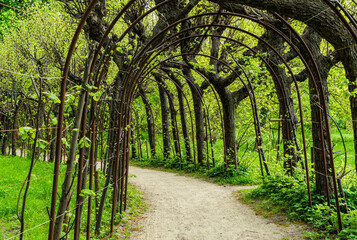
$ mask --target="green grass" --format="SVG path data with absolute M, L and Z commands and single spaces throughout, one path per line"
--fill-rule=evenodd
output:
M 22 184 L 28 172 L 30 165 L 30 160 L 19 157 L 7 156 L 0 156 L 0 226 L 0 230 L 4 239 L 18 234 L 20 230 L 20 223 L 17 219 L 17 200 Z M 25 239 L 46 239 L 49 226 L 48 223 L 38 226 L 39 225 L 49 220 L 47 210 L 47 206 L 50 210 L 53 175 L 53 170 L 54 164 L 42 162 L 37 162 L 32 173 L 30 186 L 27 199 L 25 214 L 25 230 L 34 228 L 34 229 L 25 233 Z M 64 173 L 65 169 L 63 165 L 60 168 L 60 173 Z M 60 181 L 61 183 L 63 180 L 63 174 L 61 174 Z M 20 206 L 20 214 L 21 212 L 22 198 L 21 197 Z
M 147 208 L 147 204 L 143 201 L 143 198 L 142 193 L 135 188 L 131 185 L 129 183 L 128 192 L 128 210 L 127 212 L 123 214 L 122 219 L 114 234 L 108 239 L 118 239 L 125 240 L 130 239 L 132 231 L 136 231 L 141 227 L 136 224 L 137 220 L 139 220 L 144 212 Z
M 20 189 L 30 167 L 30 160 L 21 157 L 5 156 L 0 155 L 0 234 L 4 240 L 15 236 L 20 233 L 20 222 L 17 218 L 17 201 Z M 27 199 L 25 214 L 25 231 L 30 230 L 24 234 L 24 239 L 47 239 L 49 226 L 48 222 L 49 218 L 47 210 L 50 211 L 54 164 L 51 163 L 38 161 L 34 167 Z M 128 207 L 129 211 L 122 215 L 117 214 L 115 224 L 119 225 L 118 232 L 114 234 L 114 239 L 118 239 L 118 235 L 122 239 L 128 239 L 132 230 L 131 223 L 138 218 L 146 207 L 140 192 L 130 185 L 128 191 Z M 108 234 L 110 228 L 111 208 L 111 191 L 108 192 L 106 208 L 103 215 L 103 225 L 100 239 Z M 85 231 L 87 212 L 87 203 L 83 205 L 82 224 L 81 232 Z M 60 191 L 66 169 L 65 165 L 60 165 L 59 191 Z M 95 206 L 93 201 L 93 206 L 91 218 L 91 223 L 95 224 Z M 105 178 L 103 174 L 100 174 L 100 189 L 103 188 Z M 75 193 L 71 203 L 71 214 L 74 214 L 75 198 Z M 70 232 L 69 239 L 73 236 L 73 232 Z M 80 239 L 85 239 L 85 232 Z M 20 202 L 20 208 L 22 205 L 22 198 Z M 94 227 L 90 230 L 94 231 Z

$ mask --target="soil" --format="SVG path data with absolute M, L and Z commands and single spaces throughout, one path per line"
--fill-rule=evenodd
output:
M 133 233 L 131 238 L 137 240 L 154 240 L 158 239 L 173 240 L 215 240 L 219 239 L 230 240 L 267 240 L 290 239 L 303 239 L 302 235 L 303 231 L 293 224 L 286 226 L 276 224 L 270 220 L 257 215 L 249 206 L 243 204 L 238 201 L 235 192 L 241 189 L 252 188 L 248 186 L 224 186 L 211 183 L 195 178 L 183 176 L 173 173 L 158 171 L 130 166 L 130 174 L 135 176 L 130 177 L 130 182 L 143 192 L 145 198 L 149 205 L 149 209 L 138 222 L 139 229 Z

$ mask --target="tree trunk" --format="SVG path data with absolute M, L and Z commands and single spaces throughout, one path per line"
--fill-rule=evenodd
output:
M 205 147 L 204 140 L 205 140 L 204 121 L 204 117 L 202 105 L 202 95 L 203 93 L 198 85 L 194 83 L 194 78 L 190 69 L 185 67 L 182 71 L 186 78 L 191 91 L 194 108 L 195 120 L 196 132 L 197 154 L 197 160 L 198 164 L 203 165 L 205 161 L 205 155 L 204 151 Z
M 50 151 L 49 162 L 54 162 L 55 159 L 56 147 L 57 130 L 55 126 L 53 126 L 51 135 L 52 141 L 50 145 Z M 56 104 L 53 111 L 55 116 L 59 115 L 58 114 L 58 104 Z
M 1 151 L 2 155 L 6 155 L 6 149 L 8 144 L 8 140 L 9 132 L 6 133 L 6 131 L 3 135 L 2 140 L 2 144 L 1 148 L 2 146 Z M 4 123 L 4 130 L 6 130 L 8 126 L 8 118 L 5 118 Z
M 331 167 L 330 154 L 328 151 L 327 135 L 326 130 L 326 125 L 330 123 L 323 120 L 323 113 L 321 110 L 321 106 L 318 101 L 317 96 L 317 92 L 315 86 L 311 83 L 313 82 L 309 80 L 311 113 L 312 129 L 313 146 L 311 149 L 311 155 L 312 161 L 314 165 L 316 182 L 316 193 L 322 195 L 331 197 L 333 192 L 332 191 L 332 185 L 330 167 Z M 328 107 L 328 94 L 325 94 L 326 98 L 325 100 Z M 324 142 L 322 138 L 323 133 L 325 140 Z M 324 83 L 325 87 L 325 91 L 327 91 L 327 87 Z M 327 164 L 327 168 L 326 170 L 325 164 Z M 327 172 L 328 177 L 325 176 Z M 324 162 L 326 158 L 326 163 Z
M 95 230 L 95 234 L 98 235 L 100 234 L 100 229 L 102 221 L 102 219 L 105 203 L 106 198 L 108 189 L 110 182 L 114 166 L 114 161 L 109 161 L 109 164 L 106 179 L 102 193 L 101 198 L 97 212 L 96 219 Z
M 291 91 L 292 87 L 291 86 L 292 82 L 286 74 L 285 69 L 284 69 L 278 65 L 283 64 L 283 62 L 276 53 L 271 50 L 265 46 L 263 46 L 264 51 L 268 52 L 268 60 L 271 67 L 270 71 L 274 84 L 279 103 L 279 114 L 282 119 L 282 136 L 283 150 L 284 168 L 287 169 L 287 173 L 293 174 L 296 167 L 299 159 L 297 149 L 300 149 L 297 145 L 296 135 L 297 125 L 298 121 L 295 113 L 294 104 Z M 284 40 L 276 35 L 273 31 L 267 30 L 262 37 L 264 39 L 274 47 L 280 54 L 283 54 L 285 49 Z M 282 27 L 280 23 L 276 23 L 277 27 Z
M 186 160 L 188 161 L 192 161 L 192 153 L 190 143 L 190 139 L 189 135 L 187 122 L 186 117 L 185 105 L 184 102 L 182 89 L 182 84 L 176 78 L 176 82 L 181 88 L 177 87 L 179 86 L 176 87 L 178 96 L 179 106 L 180 115 L 182 132 L 184 139 L 185 146 Z
M 18 155 L 16 153 L 16 146 L 17 132 L 15 131 L 13 131 L 11 135 L 12 140 L 11 138 L 12 145 L 11 143 L 12 149 L 12 155 L 14 156 Z M 16 105 L 13 115 L 13 122 L 12 129 L 17 129 L 17 121 L 18 115 L 19 105 L 21 102 L 20 100 Z
M 131 132 L 130 130 L 131 134 L 131 157 L 132 159 L 136 159 L 138 158 L 136 146 L 135 132 L 134 129 L 134 123 L 132 123 L 131 126 Z
M 150 147 L 151 157 L 155 157 L 156 156 L 156 152 L 155 133 L 154 119 L 153 117 L 149 101 L 148 100 L 145 92 L 143 88 L 141 87 L 139 87 L 139 92 L 143 102 L 144 103 L 147 117 L 147 125 L 148 129 L 149 141 Z
M 357 174 L 357 98 L 355 95 L 351 95 L 349 98 L 351 110 L 352 123 L 354 136 L 354 142 L 355 160 L 355 170 Z M 349 91 L 350 93 L 354 92 L 356 88 L 356 84 L 354 83 L 350 83 L 349 86 Z
M 117 133 L 118 121 L 120 113 L 119 112 L 120 100 L 122 92 L 122 91 L 121 87 L 123 82 L 124 76 L 119 73 L 118 73 L 114 79 L 115 83 L 113 88 L 112 99 L 109 109 L 110 118 L 109 119 L 109 128 L 110 130 L 108 134 L 107 144 L 108 148 L 108 157 L 107 155 L 108 161 L 113 161 L 114 157 L 116 156 L 117 142 Z
M 186 160 L 188 161 L 192 161 L 192 157 L 189 134 L 187 122 L 186 118 L 186 114 L 184 100 L 183 89 L 182 91 L 183 86 L 179 79 L 176 77 L 170 69 L 163 68 L 163 70 L 175 84 L 176 86 L 177 94 L 178 98 L 180 115 L 182 132 L 184 139 L 185 146 Z
M 175 108 L 174 100 L 174 96 L 167 90 L 167 95 L 168 95 L 170 114 L 171 120 L 172 136 L 173 134 L 174 145 L 176 156 L 178 156 L 180 160 L 182 158 L 181 154 L 180 143 L 179 134 L 177 126 L 177 120 L 176 115 L 177 117 L 177 112 Z
M 236 159 L 237 161 L 236 154 L 237 156 L 236 149 L 236 139 L 235 126 L 236 128 L 235 121 L 235 110 L 234 99 L 232 93 L 227 88 L 223 87 L 223 88 L 216 86 L 215 87 L 215 88 L 220 98 L 222 104 L 223 116 L 224 135 L 227 152 L 227 158 L 228 164 L 236 164 Z
M 332 187 L 333 183 L 331 173 L 331 158 L 328 149 L 327 134 L 326 129 L 330 119 L 324 120 L 324 114 L 322 110 L 322 104 L 318 102 L 318 98 L 317 95 L 319 90 L 313 82 L 311 78 L 309 78 L 309 88 L 311 112 L 312 130 L 313 146 L 311 149 L 311 159 L 314 165 L 315 172 L 316 192 L 321 195 L 332 197 L 333 192 Z M 311 31 L 306 41 L 309 45 L 309 48 L 313 56 L 319 70 L 319 74 L 321 78 L 321 83 L 316 84 L 321 84 L 324 92 L 325 99 L 320 99 L 320 102 L 324 100 L 327 108 L 327 114 L 329 114 L 329 96 L 327 79 L 329 71 L 333 64 L 328 57 L 323 56 L 320 49 L 321 36 L 312 30 L 306 27 L 305 31 Z M 312 65 L 312 62 L 304 50 L 302 53 L 306 59 L 309 59 L 308 64 Z M 315 80 L 318 81 L 318 76 L 316 72 L 313 72 Z M 323 134 L 325 141 L 321 138 Z
M 42 101 L 41 103 L 41 107 L 39 111 L 39 116 L 38 127 L 39 131 L 38 134 L 38 138 L 41 139 L 43 138 L 43 128 L 42 130 L 44 120 L 45 112 L 45 106 L 44 102 L 41 100 L 43 99 L 39 99 L 39 101 Z M 39 153 L 40 155 L 41 150 L 38 146 L 36 149 L 35 156 L 39 156 L 37 157 L 40 158 Z
M 167 100 L 167 95 L 164 88 L 161 84 L 161 80 L 159 78 L 158 80 L 158 87 L 159 91 L 161 108 L 162 126 L 163 142 L 163 146 L 164 156 L 165 160 L 169 158 L 170 156 L 171 147 L 169 129 L 169 110 Z

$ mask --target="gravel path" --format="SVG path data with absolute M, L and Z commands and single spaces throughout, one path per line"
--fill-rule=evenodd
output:
M 137 177 L 130 177 L 130 182 L 143 192 L 145 197 L 149 204 L 149 209 L 138 223 L 139 226 L 143 226 L 140 230 L 132 234 L 132 239 L 139 240 L 154 240 L 159 239 L 172 240 L 176 239 L 183 240 L 216 240 L 220 239 L 229 240 L 237 239 L 242 240 L 264 240 L 287 239 L 301 239 L 299 230 L 294 226 L 287 227 L 274 224 L 268 220 L 256 215 L 254 211 L 247 206 L 240 203 L 234 196 L 233 192 L 247 187 L 241 186 L 222 186 L 206 182 L 198 179 L 181 176 L 177 174 L 139 168 L 130 166 L 130 173 Z

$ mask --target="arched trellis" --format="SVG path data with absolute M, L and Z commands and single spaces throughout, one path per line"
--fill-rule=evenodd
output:
M 299 89 L 294 75 L 291 69 L 283 57 L 269 44 L 264 40 L 253 34 L 236 27 L 227 26 L 215 24 L 210 24 L 206 25 L 199 25 L 195 27 L 190 27 L 192 28 L 182 30 L 181 33 L 197 28 L 211 26 L 232 28 L 233 29 L 241 31 L 248 34 L 253 37 L 258 39 L 263 42 L 271 49 L 275 52 L 284 63 L 287 67 L 293 78 L 296 88 Z M 156 48 L 161 50 L 151 59 L 155 59 L 161 52 L 165 51 L 165 49 L 170 47 L 184 40 L 193 38 L 200 37 L 200 35 L 194 35 L 189 37 L 185 37 L 173 42 L 167 46 L 159 47 Z M 256 51 L 245 44 L 239 42 L 233 39 L 228 38 L 223 36 L 217 36 L 209 34 L 206 34 L 206 36 L 213 37 L 219 37 L 224 39 L 228 39 L 241 45 L 245 47 L 256 54 Z M 303 122 L 303 118 L 301 108 L 301 99 L 299 91 L 297 91 L 298 96 L 301 120 L 302 129 L 304 125 Z M 267 61 L 263 57 L 259 57 L 265 64 L 265 65 L 269 67 L 274 75 L 275 79 L 278 79 L 278 77 Z M 303 139 L 305 162 L 307 167 L 307 161 L 306 152 L 304 130 L 303 133 Z M 293 45 L 287 37 L 281 33 L 278 34 L 284 38 L 284 39 Z M 202 14 L 199 16 L 214 15 L 219 15 L 216 13 L 210 13 L 206 14 Z M 174 56 L 164 60 L 167 61 L 171 59 L 182 55 Z M 173 38 L 179 34 L 178 32 L 169 38 L 169 39 Z M 284 88 L 278 80 L 278 82 L 280 89 Z M 252 92 L 251 87 L 248 89 L 246 85 L 247 91 Z M 292 175 L 292 166 L 290 160 L 290 169 Z M 202 56 L 210 58 L 210 56 L 206 55 L 202 55 Z M 254 100 L 254 96 L 250 96 L 252 101 Z M 303 59 L 307 67 L 308 68 L 307 62 Z M 306 173 L 308 177 L 308 169 L 306 169 Z M 311 76 L 313 77 L 311 71 L 309 70 Z M 254 104 L 252 102 L 252 108 L 254 108 Z M 261 139 L 261 137 L 257 136 L 257 139 Z M 219 58 L 215 60 L 220 62 Z M 181 22 L 181 21 L 174 23 L 177 24 Z M 228 66 L 232 71 L 234 70 Z M 239 67 L 244 71 L 241 66 Z M 195 16 L 189 18 L 193 18 L 197 16 Z M 192 53 L 187 55 L 193 55 Z M 255 113 L 255 119 L 257 116 Z M 256 127 L 259 124 L 255 124 Z M 302 54 L 298 53 L 300 56 Z M 200 53 L 196 55 L 201 55 Z M 245 74 L 245 75 L 247 79 L 247 75 Z M 261 132 L 257 130 L 256 132 Z M 283 92 L 284 95 L 284 91 Z
M 49 239 L 53 239 L 53 233 L 55 218 L 55 211 L 57 191 L 58 181 L 58 173 L 61 150 L 61 139 L 64 108 L 64 98 L 66 90 L 66 84 L 69 67 L 74 48 L 79 35 L 84 26 L 85 22 L 91 11 L 95 6 L 98 1 L 94 0 L 88 7 L 78 27 L 72 42 L 67 58 L 61 88 L 61 105 L 59 113 L 59 124 L 57 137 L 57 148 L 55 164 L 54 181 L 52 194 L 51 217 L 50 222 Z M 124 93 L 122 97 L 122 103 L 120 111 L 123 113 L 120 115 L 119 124 L 123 119 L 126 125 L 129 123 L 130 107 L 135 90 L 136 83 L 140 78 L 146 63 L 144 60 L 139 66 L 135 64 L 131 66 L 128 76 L 126 80 L 124 89 L 128 89 L 129 93 Z M 325 97 L 323 92 L 318 69 L 313 60 L 313 56 L 304 42 L 295 31 L 293 31 L 297 38 L 300 38 L 302 44 L 310 56 L 313 63 L 313 71 L 310 71 L 310 76 L 318 90 L 319 102 L 322 106 L 322 118 L 328 123 L 328 117 L 326 105 L 324 101 Z M 111 24 L 98 46 L 92 65 L 91 73 L 93 70 L 100 50 L 104 44 L 106 38 L 116 23 L 130 6 L 136 1 L 132 0 L 124 7 Z M 115 165 L 114 187 L 113 212 L 112 217 L 116 210 L 115 203 L 116 203 L 117 179 L 117 175 L 119 168 L 119 161 L 120 144 L 118 144 L 117 155 Z M 168 0 L 161 3 L 149 10 L 141 17 L 136 20 L 124 33 L 119 39 L 120 42 L 130 30 L 137 23 L 148 14 L 152 12 L 156 9 L 172 1 Z M 127 184 L 128 170 L 128 153 L 124 153 L 122 161 L 121 175 L 124 179 Z M 357 36 L 348 23 L 338 10 L 334 6 L 330 1 L 324 0 L 336 13 L 346 25 L 355 39 L 357 41 Z M 124 150 L 129 145 L 129 137 L 127 132 L 122 133 L 121 125 L 119 125 L 118 136 L 118 143 L 122 141 Z M 333 160 L 329 126 L 327 126 L 327 139 L 330 156 L 330 160 Z M 121 181 L 121 200 L 123 200 L 124 181 Z M 336 182 L 334 178 L 333 182 L 335 193 L 335 197 L 337 198 L 337 191 Z M 333 173 L 332 176 L 335 178 L 335 172 L 333 163 L 331 164 Z M 338 198 L 336 199 L 337 206 L 339 214 Z M 314 71 L 318 78 L 316 81 L 313 72 Z M 283 23 L 285 20 L 276 15 Z M 242 17 L 249 19 L 251 17 L 242 15 Z M 142 59 L 136 59 L 138 64 Z M 131 73 L 136 71 L 136 74 L 131 75 Z M 309 69 L 309 64 L 305 65 Z M 339 219 L 340 228 L 342 227 Z M 93 133 L 93 138 L 95 138 L 95 134 Z M 323 150 L 324 154 L 326 152 L 324 148 Z M 322 134 L 323 139 L 326 137 Z M 113 224 L 111 229 L 113 232 Z M 291 26 L 286 23 L 288 27 Z M 124 101 L 126 105 L 123 105 Z M 322 147 L 325 147 L 323 143 Z

